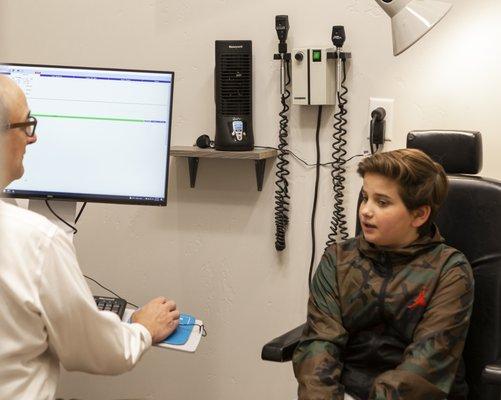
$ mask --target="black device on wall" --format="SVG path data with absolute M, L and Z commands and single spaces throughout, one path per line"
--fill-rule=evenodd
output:
M 380 148 L 382 149 L 384 144 L 385 138 L 385 123 L 386 111 L 383 107 L 378 107 L 371 112 L 370 135 L 369 139 L 371 154 L 375 154 Z
M 252 119 L 252 41 L 227 41 L 217 40 L 215 44 L 215 87 L 216 119 L 215 150 L 238 150 L 245 151 L 254 149 L 254 143 Z

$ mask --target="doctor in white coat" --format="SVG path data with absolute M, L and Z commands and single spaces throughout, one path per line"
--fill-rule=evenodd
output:
M 0 399 L 29 399 L 52 400 L 56 392 L 60 363 L 68 370 L 75 370 L 98 374 L 119 374 L 131 369 L 151 345 L 162 340 L 175 330 L 179 322 L 179 312 L 174 302 L 162 297 L 152 300 L 133 315 L 131 324 L 121 322 L 117 315 L 110 312 L 98 311 L 91 293 L 80 270 L 73 245 L 65 233 L 45 218 L 29 211 L 0 201 Z M 23 92 L 9 77 L 0 75 L 0 190 L 23 175 L 23 156 L 27 146 L 36 142 L 36 119 L 31 115 Z

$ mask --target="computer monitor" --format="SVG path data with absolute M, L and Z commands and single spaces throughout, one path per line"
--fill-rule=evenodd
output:
M 25 173 L 22 178 L 11 183 L 4 191 L 5 196 L 23 198 L 153 205 L 166 205 L 174 76 L 174 72 L 14 64 L 0 64 L 0 73 L 9 76 L 18 83 L 26 95 L 31 114 L 37 118 L 37 142 L 27 148 L 24 158 Z

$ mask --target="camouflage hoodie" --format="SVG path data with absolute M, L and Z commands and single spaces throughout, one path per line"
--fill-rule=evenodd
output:
M 390 400 L 443 400 L 449 395 L 461 357 L 468 328 L 473 300 L 473 279 L 470 266 L 463 254 L 446 244 L 434 225 L 430 234 L 423 236 L 404 248 L 393 250 L 372 245 L 361 236 L 329 247 L 323 256 L 312 282 L 308 308 L 307 324 L 293 358 L 294 371 L 299 384 L 299 400 L 342 400 L 345 391 L 357 399 Z

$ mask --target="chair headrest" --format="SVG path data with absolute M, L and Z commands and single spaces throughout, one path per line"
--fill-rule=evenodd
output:
M 434 160 L 442 165 L 446 173 L 451 174 L 478 174 L 482 168 L 482 141 L 480 132 L 466 131 L 440 130 L 421 130 L 409 132 L 407 136 L 407 148 L 413 148 L 422 150 Z

